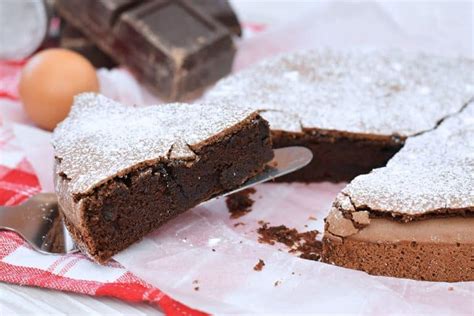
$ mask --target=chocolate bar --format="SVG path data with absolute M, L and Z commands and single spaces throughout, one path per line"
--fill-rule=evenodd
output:
M 193 4 L 201 9 L 228 28 L 229 31 L 240 37 L 242 35 L 242 31 L 240 23 L 235 13 L 230 4 L 227 0 L 200 0 L 198 1 L 193 1 Z
M 126 66 L 146 85 L 154 91 L 163 99 L 169 101 L 187 99 L 200 93 L 205 88 L 230 72 L 235 51 L 231 35 L 227 29 L 203 10 L 195 6 L 193 2 L 182 0 L 151 0 L 147 1 L 125 0 L 57 0 L 57 8 L 62 17 L 82 32 L 100 48 L 117 62 Z
M 86 58 L 97 68 L 112 68 L 117 66 L 117 63 L 101 50 L 89 39 L 85 36 L 76 28 L 69 24 L 62 20 L 61 29 L 59 37 L 59 45 L 60 47 L 72 50 L 82 55 Z

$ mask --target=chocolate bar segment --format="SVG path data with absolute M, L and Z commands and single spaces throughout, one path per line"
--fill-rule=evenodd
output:
M 204 41 L 208 41 L 212 40 L 214 33 L 214 25 L 203 19 L 187 7 L 177 3 L 161 1 L 154 1 L 138 7 L 123 14 L 119 22 L 118 31 L 125 24 L 135 29 L 139 37 L 139 41 L 146 39 L 153 45 L 161 46 L 162 51 L 170 50 L 177 48 L 185 48 L 192 50 L 200 47 Z M 172 27 L 176 22 L 176 17 L 180 17 L 180 27 Z M 156 30 L 160 33 L 148 32 L 142 32 L 148 30 Z
M 62 23 L 61 28 L 59 42 L 60 47 L 72 50 L 82 55 L 86 58 L 97 68 L 112 68 L 118 65 L 113 61 L 110 57 L 101 50 L 90 40 L 79 31 L 78 29 L 67 23 Z
M 111 28 L 115 22 L 118 16 L 124 11 L 144 1 L 136 0 L 86 0 L 80 2 L 84 5 L 89 7 L 87 12 L 97 24 L 101 26 L 105 29 Z
M 231 6 L 228 0 L 200 0 L 192 3 L 221 23 L 228 28 L 231 32 L 240 37 L 242 35 L 242 31 L 240 23 L 237 16 Z
M 144 1 L 122 0 L 58 0 L 57 5 L 59 12 L 67 21 L 77 27 L 96 44 L 117 62 L 125 65 L 145 84 L 165 100 L 180 100 L 189 98 L 201 92 L 204 88 L 230 72 L 235 51 L 231 36 L 225 27 L 189 2 L 174 0 L 156 0 Z

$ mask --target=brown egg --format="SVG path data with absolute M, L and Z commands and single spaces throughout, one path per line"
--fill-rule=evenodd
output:
M 25 110 L 29 117 L 40 127 L 49 130 L 53 130 L 59 122 L 65 118 L 69 112 L 75 95 L 82 92 L 99 92 L 99 84 L 95 69 L 90 62 L 78 53 L 64 49 L 47 49 L 36 54 L 28 61 L 23 70 L 20 78 L 19 91 Z

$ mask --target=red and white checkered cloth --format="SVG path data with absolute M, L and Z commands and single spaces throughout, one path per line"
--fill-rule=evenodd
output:
M 131 302 L 145 302 L 160 308 L 167 314 L 174 315 L 202 315 L 203 313 L 192 309 L 174 300 L 156 288 L 139 279 L 116 262 L 112 262 L 105 266 L 101 266 L 91 261 L 82 254 L 54 255 L 44 255 L 36 252 L 21 238 L 16 233 L 5 231 L 0 231 L 0 282 L 4 282 L 28 286 L 33 286 L 97 296 L 108 296 Z M 0 116 L 0 205 L 10 206 L 19 204 L 42 190 L 37 177 L 7 122 Z M 16 88 L 22 63 L 8 63 L 0 62 L 0 98 L 17 99 Z

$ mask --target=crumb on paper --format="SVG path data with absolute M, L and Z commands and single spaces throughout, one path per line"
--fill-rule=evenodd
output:
M 276 287 L 280 285 L 281 283 L 281 281 L 277 280 L 276 282 L 275 280 L 274 286 Z
M 194 284 L 198 284 L 199 282 L 197 279 L 192 282 Z
M 214 253 L 216 251 L 213 247 L 212 250 Z
M 258 241 L 261 243 L 266 243 L 271 245 L 275 245 L 275 243 L 281 243 L 289 247 L 288 252 L 298 254 L 300 258 L 319 261 L 321 257 L 322 247 L 322 242 L 316 239 L 316 238 L 319 233 L 317 230 L 308 231 L 300 233 L 295 228 L 289 228 L 284 225 L 274 226 L 269 226 L 269 223 L 259 221 L 260 226 L 257 231 L 259 235 Z
M 454 287 L 450 286 L 452 287 L 448 287 L 448 291 L 453 291 L 454 289 Z
M 228 210 L 230 213 L 230 218 L 235 219 L 239 218 L 245 215 L 250 212 L 251 212 L 251 208 L 255 201 L 250 198 L 250 195 L 255 193 L 257 191 L 253 188 L 249 188 L 230 195 L 226 199 L 226 203 Z
M 234 227 L 243 226 L 246 224 L 242 222 L 238 222 L 233 225 Z
M 312 220 L 316 221 L 317 219 L 317 218 L 311 215 L 311 216 L 308 217 L 308 220 Z
M 195 287 L 194 288 L 195 291 L 199 291 L 199 286 L 197 286 Z
M 258 263 L 252 268 L 256 271 L 262 271 L 262 270 L 265 265 L 264 261 L 261 259 L 259 259 Z

